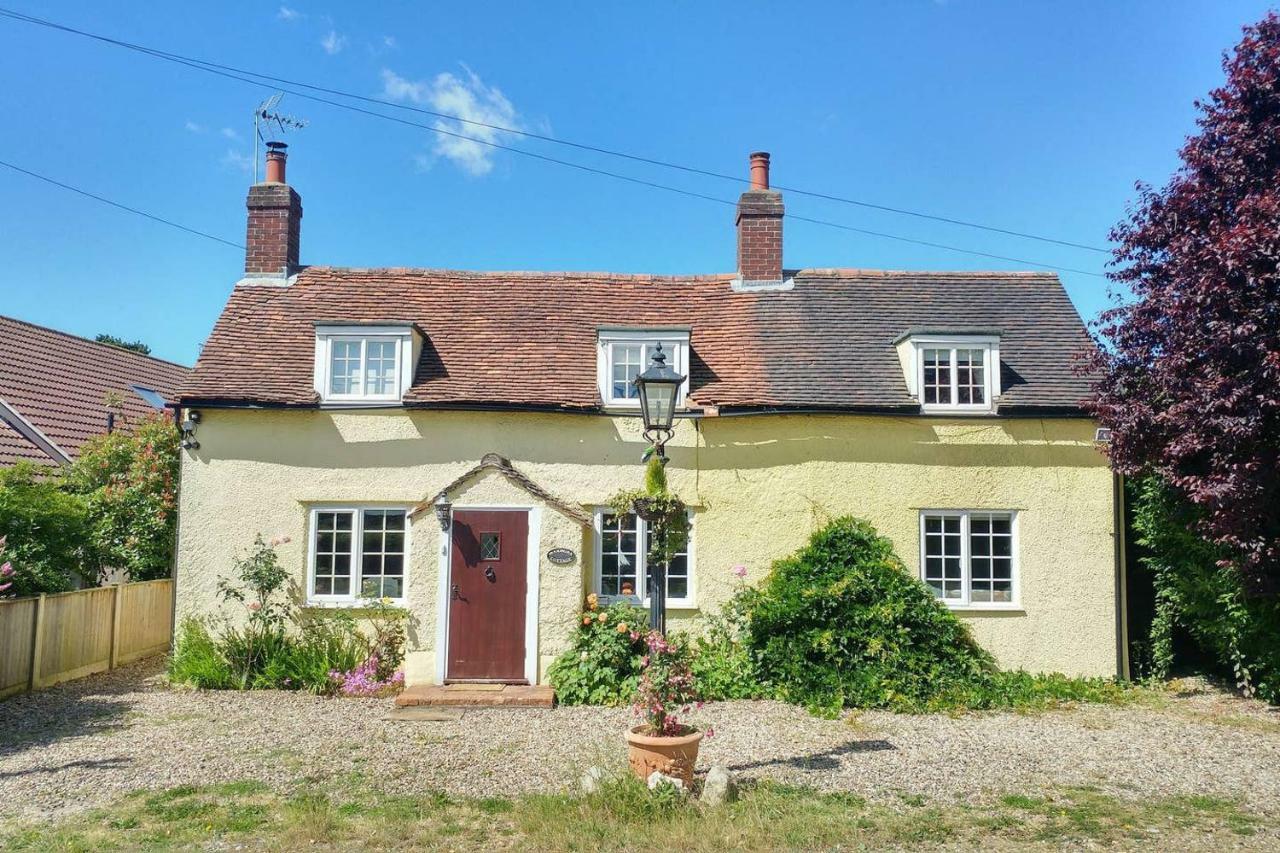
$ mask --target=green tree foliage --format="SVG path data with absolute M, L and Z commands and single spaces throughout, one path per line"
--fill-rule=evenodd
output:
M 94 548 L 104 566 L 126 570 L 131 580 L 147 580 L 169 576 L 176 519 L 176 490 L 180 460 L 178 431 L 170 419 L 156 414 L 112 433 L 98 436 L 86 443 L 66 475 L 66 488 L 85 497 Z
M 120 337 L 106 333 L 102 333 L 95 336 L 95 341 L 101 343 L 132 351 L 145 355 L 149 355 L 151 351 L 150 346 L 140 340 L 132 341 L 127 341 Z
M 91 544 L 92 538 L 85 499 L 62 488 L 54 471 L 27 463 L 21 463 L 8 469 L 0 469 L 0 535 L 6 538 L 5 560 L 12 564 L 13 572 L 6 595 L 17 597 L 69 590 L 73 578 L 81 574 L 93 577 L 97 572 L 97 559 Z
M 1172 631 L 1181 625 L 1202 649 L 1233 673 L 1237 686 L 1272 703 L 1280 703 L 1280 601 L 1273 597 L 1246 595 L 1246 580 L 1232 564 L 1222 565 L 1223 549 L 1206 541 L 1195 532 L 1199 529 L 1199 511 L 1156 476 L 1129 481 L 1128 486 L 1138 544 L 1148 551 L 1142 562 L 1152 576 L 1156 594 L 1156 611 L 1152 626 L 1147 660 L 1141 661 L 1150 676 L 1165 678 L 1173 662 Z
M 994 671 L 993 659 L 975 643 L 964 626 L 907 569 L 895 553 L 892 544 L 864 521 L 846 517 L 835 520 L 813 535 L 808 545 L 796 554 L 775 562 L 769 575 L 749 599 L 748 642 L 758 659 L 762 676 L 776 688 L 781 698 L 808 706 L 816 712 L 833 713 L 846 706 L 912 709 L 927 706 L 949 695 L 967 692 Z

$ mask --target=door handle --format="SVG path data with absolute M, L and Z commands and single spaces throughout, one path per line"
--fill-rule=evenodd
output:
M 460 600 L 461 598 L 460 591 L 458 585 L 454 584 L 451 590 L 451 600 Z

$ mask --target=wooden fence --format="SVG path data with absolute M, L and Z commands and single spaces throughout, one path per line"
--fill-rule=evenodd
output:
M 113 668 L 168 649 L 172 635 L 172 580 L 165 579 L 0 601 L 0 698 Z

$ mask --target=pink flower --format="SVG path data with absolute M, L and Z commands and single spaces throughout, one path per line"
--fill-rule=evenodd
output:
M 746 578 L 747 570 L 747 566 L 739 564 L 741 565 L 734 566 L 731 573 L 740 579 Z
M 2 565 L 0 565 L 0 577 L 10 577 L 14 574 L 14 570 L 10 562 L 6 562 Z
M 251 602 L 246 606 L 250 611 L 255 612 L 259 611 L 261 608 L 261 604 L 258 602 Z

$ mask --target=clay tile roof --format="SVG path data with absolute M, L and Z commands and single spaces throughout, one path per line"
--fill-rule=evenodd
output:
M 23 435 L 22 428 L 32 428 L 72 459 L 86 440 L 105 431 L 108 409 L 106 397 L 117 393 L 123 401 L 123 417 L 117 423 L 126 430 L 129 423 L 156 411 L 130 387 L 136 385 L 156 391 L 167 400 L 175 399 L 176 392 L 191 370 L 186 367 L 0 315 L 0 337 L 4 354 L 0 359 L 0 466 L 24 460 L 47 464 L 63 461 Z
M 1072 370 L 1072 355 L 1091 345 L 1085 328 L 1056 275 L 1049 273 L 961 272 L 904 272 L 850 269 L 810 269 L 795 272 L 793 289 L 768 292 L 734 292 L 729 274 L 679 277 L 596 273 L 466 272 L 449 270 L 306 267 L 288 287 L 241 283 L 234 291 L 180 396 L 187 402 L 309 406 L 317 403 L 313 387 L 314 327 L 317 320 L 381 321 L 390 318 L 413 323 L 427 336 L 405 404 L 425 406 L 516 406 L 590 411 L 599 408 L 596 374 L 597 330 L 602 327 L 691 328 L 691 400 L 696 405 L 757 409 L 761 408 L 914 411 L 893 342 L 909 329 L 998 329 L 1001 337 L 1002 412 L 1076 410 L 1089 388 Z

